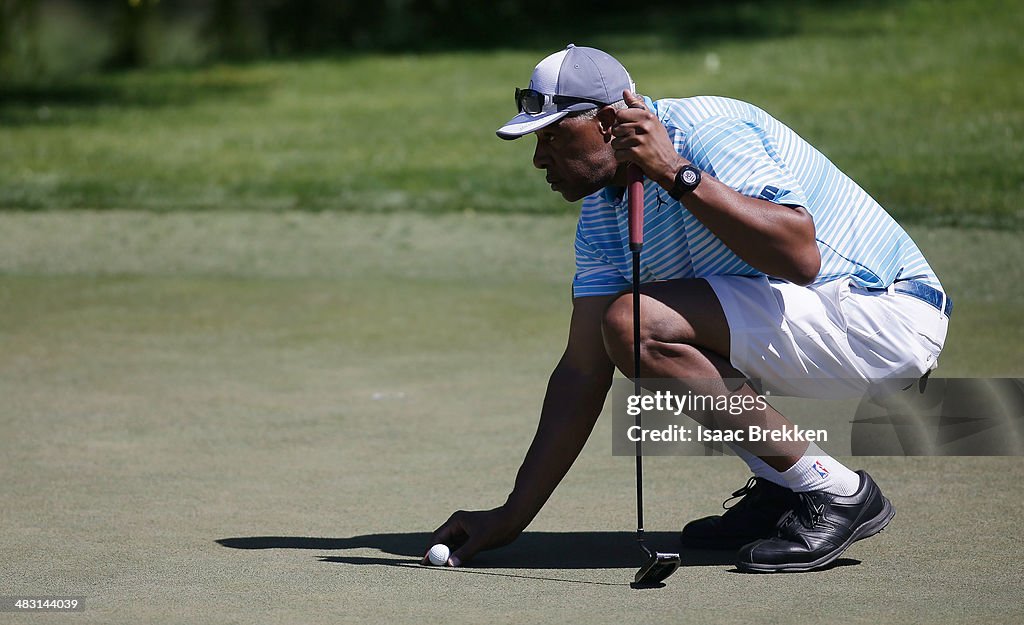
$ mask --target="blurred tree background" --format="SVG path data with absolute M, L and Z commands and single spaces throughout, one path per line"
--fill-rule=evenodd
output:
M 765 25 L 764 3 L 719 0 L 713 7 L 702 7 L 699 33 L 678 17 L 701 3 L 678 0 L 650 0 L 626 18 L 621 4 L 605 0 L 550 0 L 546 2 L 449 0 L 253 0 L 0 0 L 0 76 L 8 79 L 31 80 L 69 76 L 97 70 L 146 67 L 193 66 L 219 61 L 234 61 L 301 56 L 343 51 L 430 51 L 464 49 L 521 48 L 582 32 L 613 32 L 653 27 L 674 32 L 679 42 L 726 32 L 732 34 L 770 30 L 777 36 L 785 26 L 785 19 Z
M 1023 132 L 1024 4 L 1015 0 L 650 0 L 637 7 L 604 0 L 491 1 L 436 0 L 0 0 L 0 211 L 65 209 L 226 210 L 462 211 L 557 214 L 576 210 L 545 188 L 522 146 L 494 141 L 493 130 L 513 112 L 512 88 L 523 83 L 536 60 L 570 42 L 605 48 L 626 63 L 644 94 L 661 98 L 711 93 L 756 103 L 801 133 L 901 219 L 931 224 L 1023 228 Z M 971 184 L 963 184 L 964 162 L 971 170 Z

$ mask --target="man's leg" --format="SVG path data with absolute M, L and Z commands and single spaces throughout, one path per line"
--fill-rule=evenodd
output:
M 696 393 L 715 395 L 758 395 L 749 383 L 743 382 L 730 388 L 727 381 L 745 377 L 729 363 L 730 333 L 727 318 L 712 288 L 704 280 L 681 280 L 644 285 L 641 326 L 641 378 L 677 380 Z M 809 504 L 816 511 L 805 523 L 812 531 L 823 517 L 820 511 L 823 504 L 839 508 L 826 520 L 849 526 L 814 536 L 810 549 L 793 549 L 790 543 L 800 537 L 789 536 L 780 544 L 769 545 L 766 567 L 751 570 L 804 570 L 832 561 L 853 541 L 878 532 L 891 517 L 891 507 L 867 476 L 853 472 L 808 443 L 779 441 L 748 449 L 770 468 L 759 470 L 779 472 L 771 481 L 784 483 L 794 492 L 823 494 Z M 632 295 L 623 295 L 609 306 L 604 321 L 605 344 L 611 358 L 625 375 L 632 377 Z M 786 418 L 769 406 L 762 410 L 753 410 L 737 415 L 724 411 L 708 411 L 689 415 L 707 427 L 740 430 L 754 424 L 771 431 L 793 426 Z M 860 522 L 860 513 L 850 513 L 850 506 L 870 509 L 870 527 Z M 759 552 L 753 559 L 764 559 Z
M 744 380 L 746 376 L 729 363 L 731 333 L 726 316 L 712 288 L 703 279 L 687 279 L 649 284 L 642 288 L 641 351 L 641 379 L 681 381 L 695 392 L 718 396 L 735 394 L 757 398 L 757 391 L 748 383 L 742 382 L 730 389 L 728 381 Z M 603 328 L 606 348 L 615 365 L 628 377 L 633 377 L 632 312 L 632 296 L 626 293 L 614 301 L 606 312 Z M 791 422 L 769 405 L 763 410 L 754 409 L 738 414 L 722 411 L 695 412 L 690 416 L 706 427 L 736 430 L 756 425 L 772 431 L 794 427 Z M 748 452 L 743 459 L 757 458 L 780 474 L 794 467 L 805 455 L 809 444 L 799 441 L 768 442 L 757 446 L 741 445 Z M 829 484 L 831 488 L 845 489 L 842 484 Z

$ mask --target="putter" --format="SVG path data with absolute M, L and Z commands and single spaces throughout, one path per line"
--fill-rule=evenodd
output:
M 628 198 L 630 248 L 632 253 L 633 275 L 632 283 L 633 305 L 634 374 L 634 395 L 639 396 L 642 392 L 640 380 L 640 256 L 643 245 L 644 202 L 643 177 L 642 172 L 636 165 L 630 164 L 627 169 L 628 184 L 627 188 Z M 637 498 L 637 542 L 648 559 L 637 573 L 631 586 L 635 588 L 656 587 L 679 568 L 681 561 L 679 553 L 663 553 L 651 550 L 647 545 L 644 538 L 642 473 L 642 444 L 639 439 L 635 442 Z M 641 427 L 641 413 L 637 412 L 635 420 L 636 427 Z

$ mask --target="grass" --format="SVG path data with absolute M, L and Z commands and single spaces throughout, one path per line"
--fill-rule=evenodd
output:
M 65 299 L 53 304 L 53 310 L 66 310 L 69 323 L 78 311 L 89 311 L 106 297 L 95 281 L 123 280 L 130 284 L 152 281 L 151 292 L 110 321 L 111 330 L 139 316 L 160 313 L 168 303 L 192 296 L 179 290 L 178 280 L 227 280 L 226 293 L 217 297 L 213 281 L 201 297 L 215 299 L 211 316 L 166 317 L 165 323 L 228 328 L 233 319 L 250 319 L 269 330 L 280 325 L 294 328 L 296 341 L 362 346 L 364 358 L 392 352 L 393 347 L 372 348 L 382 339 L 392 340 L 411 355 L 430 354 L 464 342 L 465 329 L 500 328 L 502 340 L 528 341 L 537 331 L 550 333 L 539 343 L 556 359 L 568 314 L 574 220 L 571 216 L 366 214 L 289 212 L 283 213 L 155 213 L 140 211 L 68 211 L 36 213 L 0 212 L 0 228 L 8 240 L 0 250 L 0 294 L 11 317 L 0 319 L 16 336 L 26 321 L 47 313 L 48 302 L 32 296 L 34 281 L 57 277 L 70 293 L 81 293 L 82 300 Z M 916 226 L 909 229 L 942 280 L 956 305 L 940 373 L 949 376 L 1021 375 L 1020 345 L 1024 344 L 1024 327 L 1017 322 L 1024 311 L 1024 292 L 1011 286 L 1024 282 L 1024 248 L 1018 244 L 1020 233 Z M 323 300 L 310 299 L 311 308 L 325 308 L 324 317 L 308 317 L 303 297 L 289 295 L 290 290 L 320 292 Z M 409 307 L 404 316 L 374 316 L 366 301 L 377 301 L 385 309 Z M 425 309 L 429 291 L 452 294 L 446 308 Z M 450 317 L 443 325 L 415 322 L 417 312 L 432 318 Z M 349 284 L 360 284 L 369 300 L 347 293 Z M 265 294 L 248 300 L 244 288 Z M 279 299 L 282 315 L 270 314 Z
M 325 213 L 88 211 L 0 212 L 0 393 L 0 451 L 4 464 L 0 576 L 7 594 L 73 594 L 87 597 L 79 622 L 421 622 L 441 614 L 454 623 L 574 621 L 612 624 L 652 615 L 675 622 L 733 623 L 756 618 L 768 623 L 878 623 L 879 615 L 909 623 L 963 622 L 965 613 L 985 622 L 1020 622 L 1019 584 L 1003 572 L 1020 558 L 1020 464 L 1017 458 L 856 458 L 851 463 L 874 474 L 900 511 L 886 533 L 853 546 L 838 567 L 815 575 L 812 593 L 806 575 L 752 577 L 733 574 L 729 557 L 692 561 L 660 591 L 632 592 L 627 585 L 640 562 L 629 527 L 634 520 L 632 460 L 611 456 L 611 421 L 606 414 L 573 470 L 522 539 L 458 572 L 416 567 L 430 531 L 456 508 L 480 508 L 501 503 L 533 432 L 546 379 L 565 342 L 574 219 L 568 216 Z M 1021 375 L 1021 289 L 1024 254 L 1016 233 L 917 226 L 910 229 L 956 298 L 957 308 L 939 373 L 948 376 Z M 654 545 L 669 548 L 682 521 L 718 511 L 722 497 L 747 479 L 741 462 L 703 458 L 650 458 L 645 477 L 647 528 Z
M 6 84 L 0 88 L 0 161 L 11 165 L 0 170 L 0 208 L 21 210 L 92 209 L 394 212 L 399 211 L 570 214 L 575 210 L 550 193 L 530 164 L 530 140 L 505 144 L 492 133 L 509 116 L 512 87 L 524 83 L 534 62 L 564 42 L 554 40 L 544 49 L 344 57 L 89 76 L 58 84 Z M 577 41 L 607 47 L 627 64 L 642 91 L 656 98 L 711 93 L 752 101 L 779 117 L 824 151 L 902 221 L 923 224 L 1019 228 L 1024 222 L 1019 200 L 1024 184 L 1019 164 L 1024 156 L 1024 89 L 1018 75 L 1024 59 L 1018 36 L 1024 28 L 1024 12 L 1019 3 L 1001 0 L 942 2 L 909 1 L 885 3 L 742 5 L 746 23 L 769 25 L 760 31 L 699 30 L 700 23 L 675 31 L 664 27 L 680 15 L 640 16 L 638 34 L 598 28 Z

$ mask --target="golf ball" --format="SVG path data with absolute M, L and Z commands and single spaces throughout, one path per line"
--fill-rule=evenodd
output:
M 450 553 L 448 546 L 441 544 L 437 544 L 432 546 L 428 554 L 428 558 L 432 565 L 442 566 L 447 563 Z

